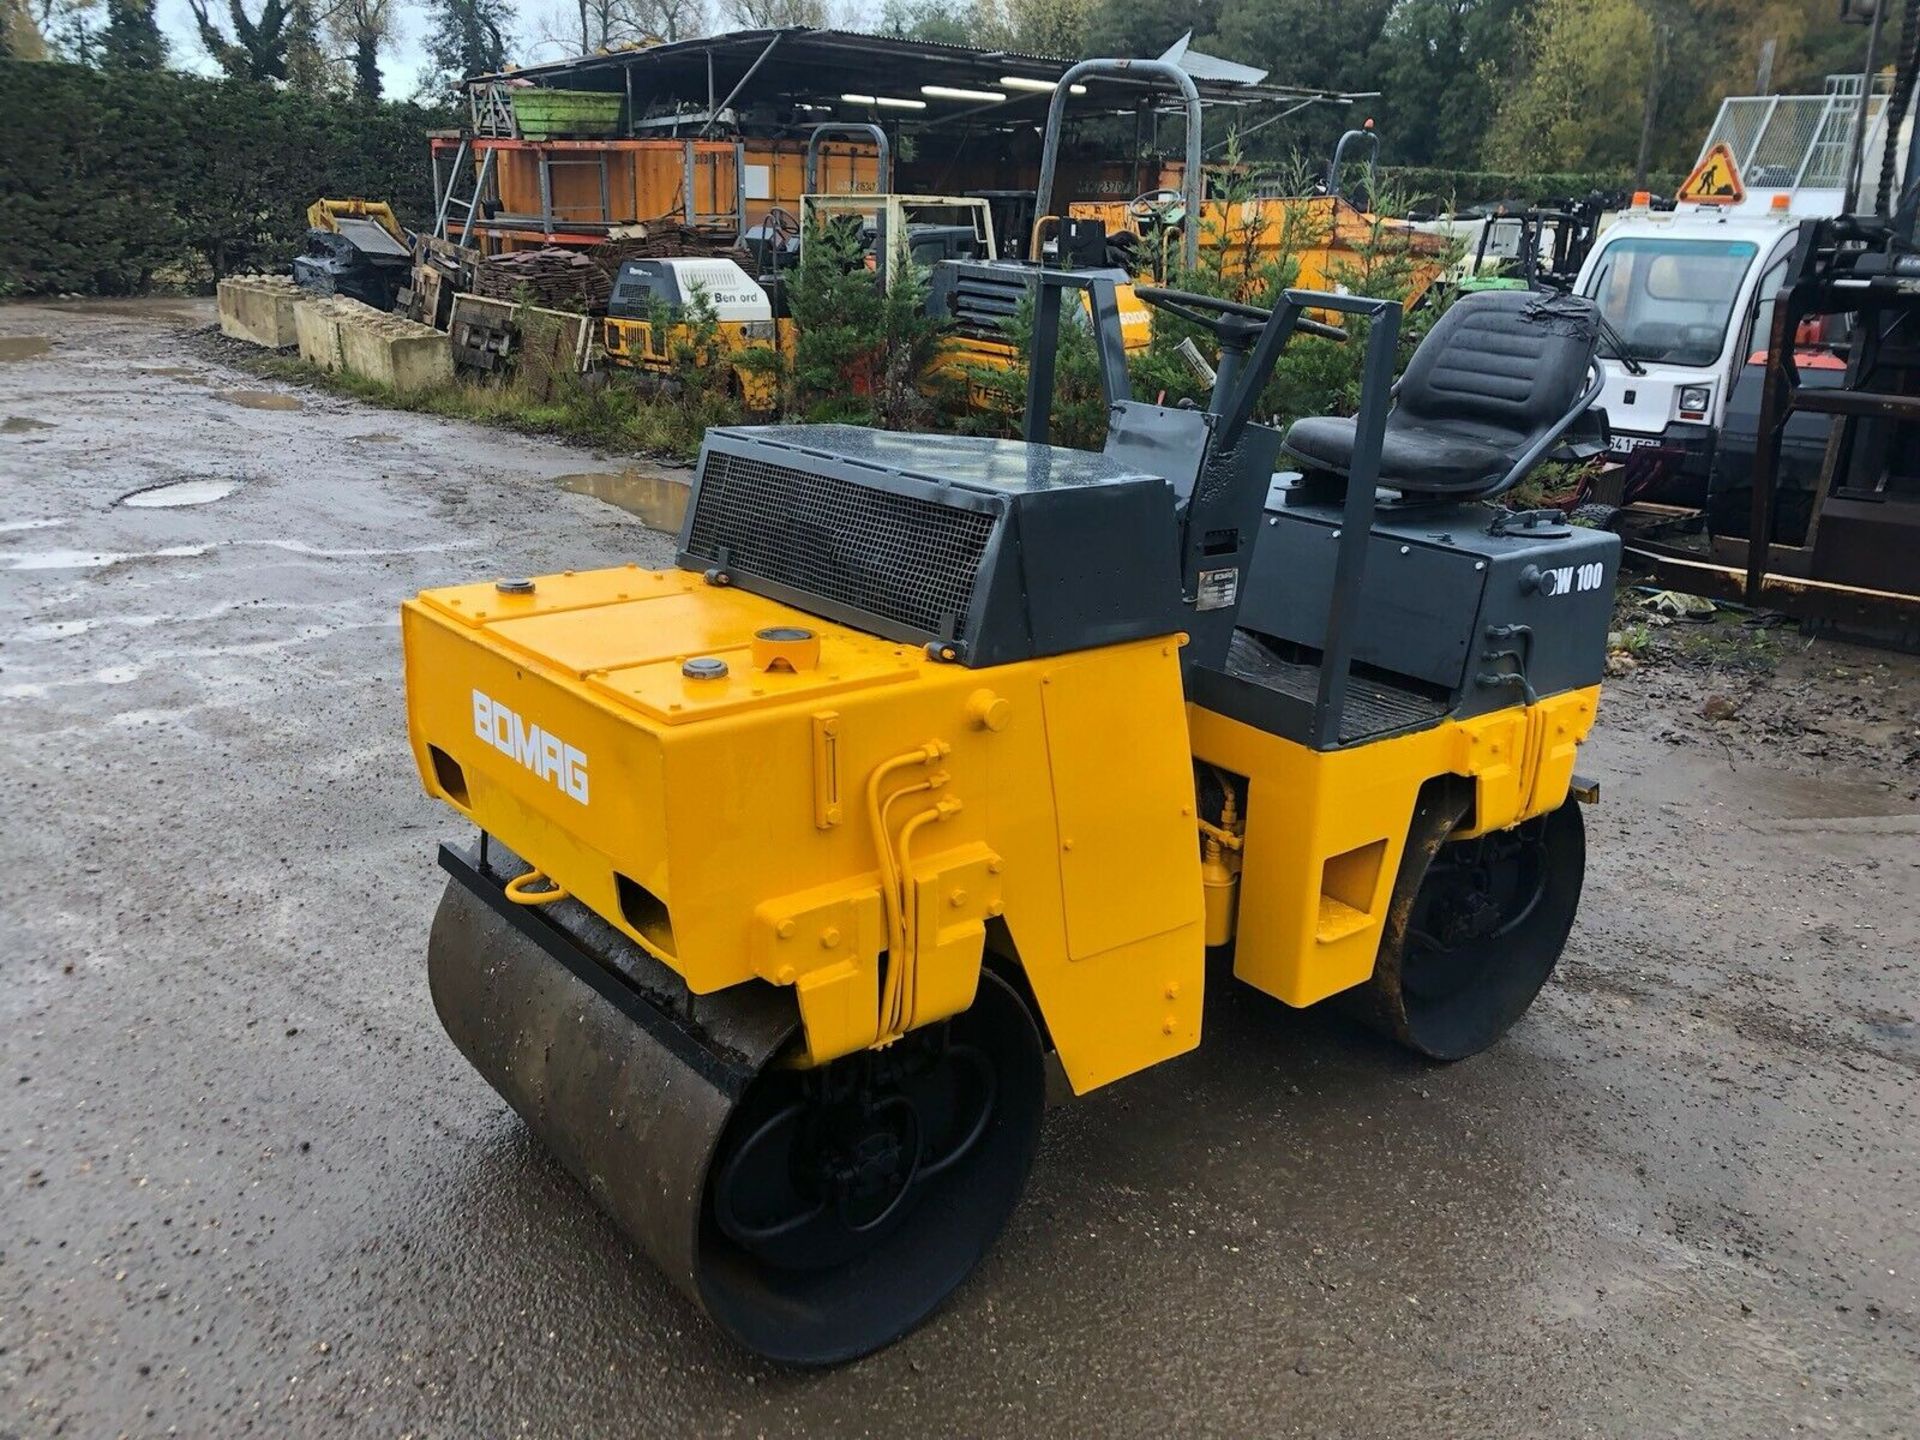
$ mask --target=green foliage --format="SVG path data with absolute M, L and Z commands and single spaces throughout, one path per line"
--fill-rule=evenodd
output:
M 1759 86 L 1757 63 L 1767 41 L 1775 42 L 1772 87 L 1817 91 L 1826 72 L 1860 65 L 1864 31 L 1839 24 L 1836 5 L 1810 5 L 1807 0 L 1532 0 L 1514 29 L 1518 43 L 1504 79 L 1502 99 L 1484 149 L 1491 164 L 1569 168 L 1634 167 L 1644 132 L 1652 167 L 1680 171 L 1690 166 L 1717 102 L 1725 95 L 1754 93 Z
M 1367 324 L 1353 317 L 1331 316 L 1351 337 L 1344 343 L 1296 332 L 1256 405 L 1255 418 L 1285 423 L 1305 415 L 1352 415 L 1359 407 Z M 1290 212 L 1274 256 L 1249 270 L 1250 241 L 1239 234 L 1203 232 L 1198 267 L 1173 274 L 1169 286 L 1269 308 L 1298 280 L 1301 254 L 1325 244 L 1325 232 L 1302 207 Z M 1405 212 L 1406 196 L 1384 180 L 1376 180 L 1367 202 L 1374 219 L 1359 244 L 1334 262 L 1330 283 L 1353 294 L 1405 302 L 1414 293 L 1420 262 L 1399 230 L 1382 217 Z M 1147 399 L 1205 401 L 1207 388 L 1177 352 L 1181 342 L 1191 337 L 1211 363 L 1218 348 L 1210 333 L 1156 310 L 1150 346 L 1129 363 L 1134 392 Z M 1441 311 L 1433 304 L 1424 304 L 1402 315 L 1396 373 Z M 1253 188 L 1253 175 L 1236 183 Z
M 859 224 L 850 217 L 839 217 L 815 228 L 806 239 L 800 264 L 788 286 L 789 311 L 797 333 L 786 408 L 808 421 L 838 421 L 896 429 L 920 428 L 934 415 L 937 400 L 926 394 L 929 368 L 936 356 L 944 326 L 926 311 L 928 273 L 903 250 L 894 258 L 895 275 L 891 287 L 883 291 L 866 263 Z
M 1098 352 L 1085 305 L 1075 290 L 1062 295 L 1062 309 L 1055 361 L 1055 379 L 1050 429 L 1051 444 L 1096 451 L 1106 442 L 1107 412 L 1100 373 Z M 1002 327 L 1014 355 L 1008 365 L 972 362 L 962 368 L 976 407 L 965 419 L 962 427 L 975 432 L 1012 437 L 1019 434 L 1025 411 L 1032 350 L 1035 303 L 1030 291 Z
M 1219 0 L 1099 0 L 1088 19 L 1086 33 L 1090 48 L 1083 53 L 1120 56 L 1148 56 L 1160 54 L 1189 29 L 1198 37 L 1212 36 L 1218 28 L 1225 5 Z
M 648 297 L 647 318 L 653 335 L 666 338 L 667 383 L 662 387 L 663 396 L 702 416 L 724 411 L 733 422 L 741 417 L 736 369 L 779 376 L 779 354 L 771 346 L 757 345 L 730 352 L 723 346 L 718 314 L 705 287 L 695 283 L 684 306 L 673 306 L 655 294 Z M 719 418 L 705 423 L 725 423 Z
M 321 47 L 318 22 L 313 0 L 289 0 L 286 33 L 286 73 L 290 89 L 312 96 L 323 96 L 332 86 L 332 63 Z
M 1516 47 L 1517 16 L 1525 9 L 1525 0 L 1402 0 L 1393 9 L 1369 53 L 1370 87 L 1383 91 L 1380 98 L 1371 102 L 1393 159 L 1410 164 L 1466 165 L 1477 159 L 1499 100 L 1500 77 L 1509 71 Z
M 1538 172 L 1473 170 L 1409 166 L 1382 166 L 1379 172 L 1380 184 L 1405 197 L 1411 207 L 1427 211 L 1457 211 L 1494 203 L 1529 205 L 1568 198 L 1581 199 L 1596 191 L 1603 195 L 1619 195 L 1633 188 L 1630 169 Z M 1655 193 L 1672 194 L 1684 177 L 1683 172 L 1654 172 L 1647 179 Z
M 396 0 L 330 0 L 325 23 L 333 42 L 342 54 L 341 67 L 350 74 L 353 92 L 363 99 L 376 100 L 382 95 L 383 83 L 379 62 L 380 52 L 394 40 Z
M 1535 164 L 1561 169 L 1590 168 L 1611 158 L 1630 158 L 1636 153 L 1641 117 L 1641 99 L 1654 57 L 1654 31 L 1649 16 L 1638 0 L 1537 0 L 1522 32 L 1528 71 L 1506 94 L 1487 142 L 1489 159 L 1514 167 Z
M 969 27 L 967 12 L 936 0 L 887 0 L 878 27 L 878 33 L 939 43 L 970 46 L 975 38 Z
M 547 397 L 529 394 L 514 384 L 463 378 L 444 384 L 404 392 L 347 372 L 328 372 L 301 361 L 262 354 L 239 361 L 256 373 L 354 397 L 390 409 L 471 421 L 536 436 L 550 437 L 611 452 L 691 458 L 709 426 L 739 423 L 740 411 L 728 398 L 708 395 L 669 397 L 630 372 L 616 370 L 599 375 L 565 377 Z
M 156 71 L 164 68 L 167 56 L 167 44 L 158 27 L 153 0 L 107 0 L 108 21 L 100 37 L 101 65 L 106 69 L 124 71 Z
M 405 222 L 425 224 L 433 210 L 423 132 L 446 118 L 417 106 L 315 100 L 259 85 L 159 72 L 106 75 L 78 66 L 0 61 L 0 86 L 15 102 L 0 108 L 0 153 L 9 157 L 9 244 L 0 248 L 0 294 L 136 294 L 158 281 L 197 286 L 246 267 L 282 267 L 304 240 L 306 205 L 324 195 L 390 199 Z

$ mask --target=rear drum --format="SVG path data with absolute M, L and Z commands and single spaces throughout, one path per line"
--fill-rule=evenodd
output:
M 573 901 L 548 906 L 538 919 L 515 913 L 485 891 L 457 878 L 448 885 L 429 942 L 429 979 L 435 1006 L 453 1043 L 638 1247 L 740 1345 L 771 1360 L 803 1365 L 837 1364 L 881 1348 L 924 1321 L 968 1275 L 1002 1229 L 1024 1186 L 1036 1147 L 1045 1089 L 1040 1036 L 1025 1004 L 1008 984 L 983 970 L 974 1005 L 961 1016 L 815 1070 L 797 1068 L 791 996 L 770 986 L 748 985 L 697 1000 L 697 1028 L 634 986 L 646 958 Z
M 1464 812 L 1464 802 L 1423 802 L 1415 816 L 1373 976 L 1352 998 L 1360 1019 L 1425 1057 L 1445 1061 L 1466 1058 L 1491 1046 L 1525 1013 L 1555 967 L 1571 929 L 1582 889 L 1584 870 L 1584 827 L 1579 805 L 1570 798 L 1561 808 L 1507 830 L 1458 841 L 1446 840 Z
M 863 1052 L 814 1071 L 770 1066 L 757 1078 L 730 1119 L 709 1172 L 700 1238 L 699 1286 L 708 1312 L 741 1343 L 763 1355 L 802 1364 L 830 1364 L 877 1350 L 918 1325 L 963 1281 L 1000 1232 L 1026 1182 L 1036 1145 L 1045 1092 L 1040 1039 L 1024 1004 L 1007 984 L 983 972 L 974 1006 L 951 1021 L 910 1034 L 884 1050 Z

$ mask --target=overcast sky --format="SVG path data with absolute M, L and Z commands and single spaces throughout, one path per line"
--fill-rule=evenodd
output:
M 569 57 L 577 47 L 536 38 L 543 34 L 564 33 L 572 21 L 573 6 L 566 0 L 515 0 L 516 41 L 511 57 L 522 64 Z M 386 97 L 404 100 L 415 93 L 425 62 L 422 40 L 427 21 L 419 4 L 400 3 L 396 28 L 396 43 L 381 55 Z M 218 71 L 200 43 L 188 0 L 158 0 L 157 15 L 172 47 L 172 62 L 179 68 L 207 73 Z M 859 29 L 862 16 L 879 13 L 882 0 L 842 0 L 833 7 L 842 16 L 838 22 Z M 225 14 L 225 0 L 217 0 L 210 8 L 216 16 Z M 245 0 L 250 14 L 257 8 L 257 0 Z

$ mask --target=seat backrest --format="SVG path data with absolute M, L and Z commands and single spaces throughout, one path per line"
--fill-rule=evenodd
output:
M 1583 392 L 1598 342 L 1598 311 L 1589 299 L 1548 292 L 1513 290 L 1473 293 L 1457 300 L 1421 342 L 1400 380 L 1393 425 L 1464 421 L 1526 437 L 1558 423 Z

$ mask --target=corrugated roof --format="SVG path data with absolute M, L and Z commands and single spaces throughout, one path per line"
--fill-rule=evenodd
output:
M 710 95 L 718 104 L 751 72 L 751 79 L 737 104 L 837 98 L 843 93 L 886 93 L 918 98 L 922 84 L 988 90 L 1003 76 L 1055 82 L 1075 63 L 1072 59 L 827 28 L 791 27 L 740 31 L 527 66 L 490 79 L 513 78 L 560 86 L 599 89 L 632 88 L 635 96 L 705 105 Z M 1312 100 L 1349 104 L 1350 97 L 1335 92 L 1253 83 L 1198 72 L 1193 76 L 1203 102 L 1210 105 Z M 1142 103 L 1155 106 L 1179 105 L 1158 83 L 1145 77 L 1101 76 L 1090 79 L 1090 95 L 1075 98 L 1075 113 L 1108 109 L 1130 113 Z M 991 112 L 1007 111 L 1010 123 L 1029 123 L 1045 113 L 1048 91 L 1020 91 L 991 106 Z M 948 100 L 956 109 L 887 116 L 920 128 L 965 113 L 978 124 L 981 107 Z
M 1158 58 L 1174 64 L 1196 79 L 1209 79 L 1237 85 L 1260 85 L 1266 78 L 1269 71 L 1221 58 L 1191 48 L 1192 33 L 1191 29 Z

